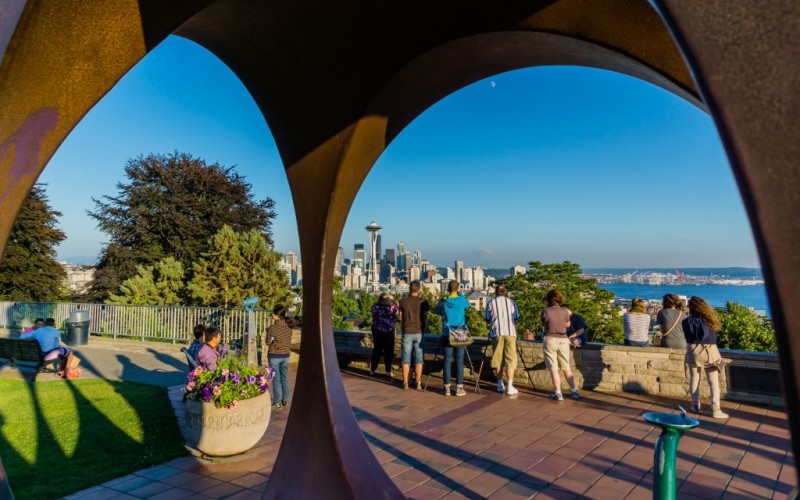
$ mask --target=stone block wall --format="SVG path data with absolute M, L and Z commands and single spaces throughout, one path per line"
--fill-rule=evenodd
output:
M 590 343 L 579 349 L 572 349 L 571 365 L 578 386 L 584 390 L 607 392 L 639 392 L 681 399 L 689 399 L 688 381 L 684 365 L 685 350 L 655 347 L 633 347 Z M 749 384 L 744 388 L 731 383 L 731 366 L 739 370 L 740 377 L 769 375 L 768 380 L 777 379 L 778 361 L 776 354 L 741 351 L 721 350 L 726 369 L 719 375 L 723 399 L 752 402 L 780 406 L 784 404 L 779 388 L 767 383 L 766 391 L 763 384 Z M 549 372 L 545 367 L 541 342 L 518 341 L 520 357 L 515 375 L 515 385 L 548 391 L 553 390 Z M 341 331 L 336 330 L 335 341 L 341 365 L 369 369 L 369 358 L 372 348 L 371 332 Z M 440 348 L 440 337 L 436 335 L 425 335 L 426 362 L 433 373 L 432 382 L 441 375 L 441 353 L 436 363 L 432 362 Z M 477 338 L 469 350 L 476 372 L 487 343 L 487 338 Z M 482 380 L 490 381 L 494 379 L 488 357 L 481 373 Z M 400 335 L 396 338 L 394 370 L 398 373 L 400 360 Z M 708 387 L 704 374 L 700 387 L 701 397 L 709 398 Z M 465 379 L 475 381 L 475 376 L 465 362 Z M 562 374 L 562 389 L 567 391 L 568 387 Z M 491 346 L 486 353 L 491 356 Z M 382 372 L 382 364 L 377 371 Z

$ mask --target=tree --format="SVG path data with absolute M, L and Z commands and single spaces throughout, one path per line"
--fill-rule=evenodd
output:
M 172 257 L 183 264 L 185 270 L 193 270 L 192 265 L 208 248 L 209 239 L 227 224 L 237 233 L 256 228 L 271 247 L 271 224 L 275 216 L 274 201 L 269 198 L 255 200 L 251 192 L 251 185 L 229 167 L 212 164 L 184 153 L 175 152 L 169 155 L 148 155 L 129 160 L 124 170 L 129 182 L 117 184 L 117 196 L 104 196 L 102 201 L 94 198 L 95 210 L 87 213 L 96 220 L 100 229 L 110 236 L 110 241 L 102 251 L 90 292 L 92 300 L 104 300 L 112 292 L 116 291 L 123 281 L 136 275 L 138 266 L 150 266 L 164 258 Z
M 259 307 L 270 308 L 277 303 L 285 300 L 289 295 L 286 273 L 278 267 L 279 254 L 271 249 L 262 234 L 255 228 L 243 233 L 236 233 L 230 226 L 224 225 L 209 241 L 210 248 L 194 266 L 194 275 L 187 287 L 189 296 L 197 305 L 221 307 L 225 308 L 240 307 L 244 299 L 250 296 L 257 296 L 260 300 Z
M 488 336 L 489 330 L 483 313 L 472 307 L 466 311 L 466 321 L 468 329 L 473 336 Z
M 332 308 L 332 325 L 334 329 L 350 330 L 353 326 L 349 320 L 358 308 L 358 304 L 342 289 L 342 277 L 334 277 L 333 285 Z
M 137 275 L 123 282 L 118 295 L 111 294 L 107 302 L 113 304 L 156 305 L 181 305 L 180 293 L 183 287 L 184 271 L 182 264 L 171 257 L 159 261 L 155 266 L 139 266 Z
M 725 308 L 716 308 L 722 327 L 718 335 L 718 343 L 720 347 L 730 349 L 769 352 L 777 352 L 777 346 L 774 329 L 770 319 L 760 316 L 753 310 L 737 302 L 727 302 Z
M 438 303 L 440 299 L 440 295 L 433 292 L 426 286 L 421 286 L 420 296 L 429 303 L 430 309 L 427 316 L 427 326 L 426 333 L 437 334 L 441 334 L 442 330 L 442 317 L 437 312 Z
M 529 269 L 527 273 L 508 277 L 502 280 L 519 307 L 521 317 L 517 325 L 519 332 L 529 329 L 535 332 L 541 331 L 540 312 L 546 305 L 545 298 L 549 290 L 555 288 L 561 291 L 572 311 L 583 316 L 594 336 L 590 337 L 595 342 L 616 343 L 623 343 L 622 321 L 613 306 L 615 295 L 611 292 L 600 288 L 595 280 L 582 277 L 582 270 L 580 265 L 567 261 L 560 263 L 544 264 L 539 261 L 529 262 Z
M 8 241 L 0 266 L 0 299 L 14 301 L 33 301 L 42 302 L 60 300 L 68 294 L 65 287 L 66 271 L 56 260 L 56 246 L 66 238 L 64 232 L 56 227 L 61 213 L 52 209 L 49 204 L 44 185 L 36 183 L 31 190 L 19 213 L 9 236 Z

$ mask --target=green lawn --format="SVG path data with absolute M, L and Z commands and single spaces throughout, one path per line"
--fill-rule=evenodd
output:
M 11 380 L 0 380 L 0 454 L 16 498 L 57 498 L 186 454 L 174 414 L 164 388 L 133 383 L 89 379 L 85 380 L 61 380 L 33 383 Z

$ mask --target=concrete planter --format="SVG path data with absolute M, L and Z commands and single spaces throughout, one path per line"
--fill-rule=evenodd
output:
M 253 447 L 263 436 L 269 424 L 271 413 L 271 401 L 269 391 L 257 397 L 239 401 L 237 408 L 233 409 L 221 408 L 216 408 L 214 404 L 191 400 L 185 400 L 185 416 L 188 433 L 189 445 L 207 455 L 214 456 L 227 456 L 242 453 Z

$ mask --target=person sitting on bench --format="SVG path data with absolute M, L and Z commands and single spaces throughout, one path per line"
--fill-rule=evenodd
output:
M 41 350 L 44 354 L 44 358 L 45 362 L 54 362 L 60 359 L 65 359 L 71 351 L 69 348 L 61 347 L 61 332 L 55 328 L 55 320 L 52 318 L 47 318 L 44 323 L 44 326 L 35 330 L 25 333 L 20 336 L 21 339 L 33 339 L 38 342 Z

